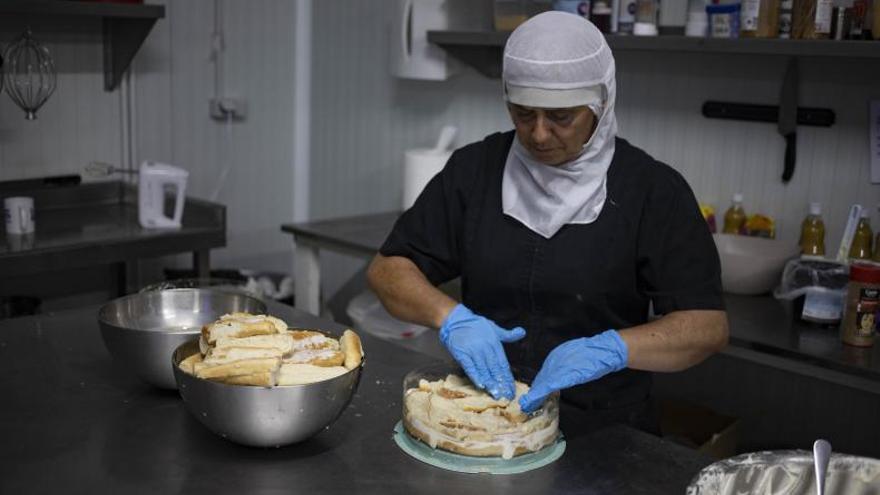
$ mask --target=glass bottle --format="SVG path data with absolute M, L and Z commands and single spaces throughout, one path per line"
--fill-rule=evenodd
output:
M 746 215 L 742 206 L 743 196 L 740 192 L 733 195 L 731 207 L 725 212 L 724 221 L 723 233 L 730 234 L 739 234 L 743 233 L 746 220 Z
M 870 224 L 868 210 L 863 210 L 861 217 L 857 226 L 849 252 L 849 259 L 853 260 L 868 259 L 872 259 L 872 249 L 873 233 Z
M 825 234 L 825 228 L 821 213 L 821 204 L 817 202 L 813 202 L 809 204 L 809 213 L 802 223 L 801 233 L 799 243 L 802 255 L 821 256 L 825 256 L 825 246 L 824 242 Z

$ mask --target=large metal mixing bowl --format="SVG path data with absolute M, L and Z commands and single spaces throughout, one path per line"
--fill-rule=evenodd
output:
M 817 491 L 812 453 L 804 450 L 779 450 L 747 453 L 718 461 L 702 469 L 693 479 L 687 489 L 686 495 L 723 495 L 756 494 L 814 495 Z M 880 492 L 880 460 L 871 458 L 834 453 L 831 457 L 825 481 L 825 493 L 853 495 L 875 495 Z
M 173 289 L 134 294 L 113 300 L 99 309 L 98 319 L 103 339 L 111 355 L 126 368 L 148 383 L 162 388 L 175 389 L 176 384 L 169 360 L 173 352 L 180 344 L 191 340 L 198 335 L 203 325 L 213 322 L 224 314 L 241 311 L 259 314 L 266 314 L 266 305 L 258 299 L 238 293 L 213 289 Z
M 276 447 L 303 441 L 313 436 L 335 421 L 350 402 L 357 388 L 364 364 L 341 375 L 331 379 L 310 384 L 268 387 L 231 385 L 200 379 L 181 370 L 178 366 L 180 361 L 198 352 L 198 341 L 192 341 L 179 346 L 172 357 L 174 375 L 186 407 L 194 417 L 212 431 L 224 438 L 243 445 L 258 447 Z

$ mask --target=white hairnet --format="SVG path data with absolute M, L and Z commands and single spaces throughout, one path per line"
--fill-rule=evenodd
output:
M 548 239 L 566 224 L 589 224 L 599 217 L 607 197 L 607 171 L 614 157 L 617 124 L 615 112 L 616 87 L 614 59 L 602 33 L 590 22 L 576 15 L 560 12 L 546 12 L 530 19 L 518 27 L 509 38 L 504 51 L 502 76 L 507 100 L 512 103 L 537 108 L 562 108 L 586 105 L 592 110 L 598 121 L 592 135 L 584 145 L 582 154 L 569 162 L 554 166 L 543 164 L 534 159 L 516 137 L 508 155 L 502 182 L 502 205 L 504 213 L 518 220 L 533 231 Z
M 579 16 L 562 12 L 552 11 L 543 13 L 528 20 L 517 28 L 510 36 L 504 49 L 502 78 L 504 83 L 506 99 L 513 103 L 534 107 L 555 108 L 604 103 L 608 96 L 608 83 L 613 83 L 614 69 L 614 59 L 602 33 L 590 22 Z

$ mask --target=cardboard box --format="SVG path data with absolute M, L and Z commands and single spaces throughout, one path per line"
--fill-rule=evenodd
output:
M 721 459 L 736 455 L 737 429 L 739 422 L 736 418 L 720 414 L 706 407 L 679 400 L 667 399 L 661 399 L 658 404 L 659 408 L 661 433 L 665 439 L 693 448 L 714 458 Z

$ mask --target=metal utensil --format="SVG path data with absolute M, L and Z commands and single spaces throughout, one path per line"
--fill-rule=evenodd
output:
M 6 86 L 6 92 L 10 97 L 21 109 L 25 111 L 27 120 L 34 120 L 38 109 L 42 107 L 55 90 L 57 76 L 53 60 L 49 51 L 45 46 L 37 42 L 32 36 L 30 27 L 21 36 L 8 46 L 3 56 L 6 66 L 4 77 Z
M 253 313 L 265 313 L 267 308 L 262 301 L 244 294 L 226 290 L 197 288 L 193 289 L 175 289 L 133 294 L 112 301 L 99 308 L 98 319 L 103 340 L 111 355 L 125 368 L 129 370 L 146 382 L 161 388 L 174 389 L 176 384 L 169 360 L 176 347 L 198 336 L 203 325 L 214 321 L 224 314 L 241 311 Z
M 840 263 L 846 263 L 853 240 L 856 229 L 863 210 L 862 206 L 858 204 L 853 204 L 850 209 L 836 257 L 836 261 Z
M 92 177 L 106 177 L 115 173 L 126 174 L 137 174 L 138 170 L 130 170 L 117 167 L 109 163 L 97 161 L 92 161 L 86 166 L 84 170 L 86 174 Z
M 826 474 L 832 450 L 830 443 L 822 438 L 814 442 L 813 449 L 813 458 L 815 471 L 817 490 L 817 495 L 824 495 Z
M 798 75 L 797 59 L 792 57 L 787 66 L 780 94 L 778 129 L 779 134 L 783 136 L 786 142 L 782 180 L 785 183 L 789 182 L 793 175 L 796 162 L 796 147 L 797 142 L 796 135 L 798 104 L 798 87 L 797 83 Z
M 195 418 L 209 429 L 224 438 L 244 445 L 260 447 L 277 447 L 303 441 L 317 434 L 336 420 L 350 402 L 357 389 L 364 364 L 332 379 L 308 384 L 270 387 L 231 385 L 198 378 L 181 370 L 178 365 L 184 359 L 199 351 L 198 341 L 193 340 L 178 347 L 174 352 L 170 363 L 186 408 Z

